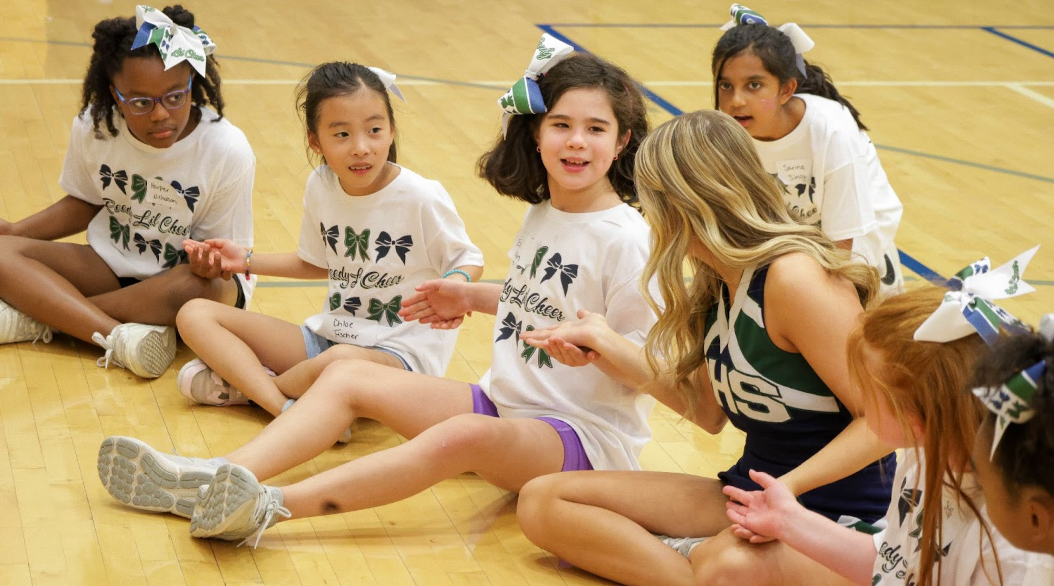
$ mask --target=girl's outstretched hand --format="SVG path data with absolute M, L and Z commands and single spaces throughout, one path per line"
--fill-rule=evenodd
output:
M 417 293 L 403 300 L 401 304 L 403 308 L 397 313 L 406 321 L 418 321 L 424 324 L 430 324 L 432 329 L 455 329 L 460 326 L 466 316 L 470 316 L 472 308 L 468 296 L 468 284 L 462 281 L 450 279 L 433 279 L 420 284 L 415 289 Z
M 749 470 L 750 477 L 762 487 L 763 491 L 747 491 L 731 486 L 725 486 L 722 491 L 731 499 L 726 504 L 726 514 L 733 524 L 732 529 L 734 534 L 753 543 L 761 543 L 775 539 L 779 539 L 789 518 L 802 507 L 788 487 L 783 483 L 767 473 Z
M 581 309 L 578 313 L 579 320 L 545 328 L 520 333 L 520 339 L 530 345 L 544 350 L 560 363 L 570 366 L 583 366 L 601 359 L 601 354 L 592 348 L 603 333 L 611 331 L 604 316 Z
M 204 243 L 186 239 L 183 244 L 188 259 L 190 271 L 195 275 L 205 279 L 210 279 L 222 278 L 228 281 L 231 277 L 231 272 L 222 269 L 220 254 Z
M 224 273 L 240 273 L 245 271 L 247 249 L 237 245 L 227 239 L 208 239 L 203 242 L 199 242 L 192 240 L 184 240 L 183 245 L 189 259 L 198 254 L 207 255 L 210 263 L 218 263 L 219 269 Z

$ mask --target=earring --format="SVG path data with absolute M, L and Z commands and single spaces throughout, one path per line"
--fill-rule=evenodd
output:
M 613 158 L 613 160 L 618 160 L 618 156 L 620 155 L 616 154 Z
M 536 146 L 536 150 L 539 154 L 541 151 L 540 146 Z

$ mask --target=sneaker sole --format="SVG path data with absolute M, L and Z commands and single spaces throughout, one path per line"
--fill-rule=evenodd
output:
M 167 370 L 174 360 L 177 348 L 175 328 L 168 327 L 161 331 L 148 333 L 141 342 L 141 350 L 139 356 L 142 361 L 140 365 L 142 370 L 141 376 L 145 378 L 156 378 L 160 376 Z
M 212 537 L 230 540 L 243 539 L 256 530 L 254 526 L 239 531 L 238 528 L 245 525 L 252 515 L 262 487 L 251 472 L 240 466 L 225 465 L 219 469 L 208 488 L 200 497 L 191 519 L 190 534 L 194 537 Z
M 118 501 L 133 508 L 153 512 L 168 512 L 190 519 L 198 496 L 198 488 L 212 481 L 212 475 L 198 471 L 181 472 L 179 466 L 169 461 L 148 445 L 132 438 L 111 438 L 106 439 L 100 447 L 97 464 L 100 480 L 109 493 Z

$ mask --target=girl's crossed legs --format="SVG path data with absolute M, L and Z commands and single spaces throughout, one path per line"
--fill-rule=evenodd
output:
M 817 563 L 780 543 L 752 544 L 733 535 L 725 511 L 726 498 L 719 480 L 680 473 L 600 471 L 596 472 L 570 472 L 538 478 L 525 486 L 519 500 L 518 517 L 523 531 L 533 543 L 580 568 L 624 584 L 792 584 L 843 585 L 849 582 Z M 656 533 L 676 537 L 712 536 L 693 548 L 688 558 L 656 537 Z

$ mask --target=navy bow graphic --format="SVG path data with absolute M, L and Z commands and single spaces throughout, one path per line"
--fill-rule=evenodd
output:
M 550 249 L 546 246 L 542 246 L 536 251 L 531 267 L 531 271 L 530 276 L 532 279 L 536 276 L 536 272 L 541 263 L 545 253 Z
M 327 243 L 336 255 L 336 246 L 339 236 L 339 229 L 337 225 L 334 225 L 327 229 L 324 224 L 320 223 L 320 231 L 325 243 Z
M 390 235 L 383 230 L 378 236 L 375 242 L 378 245 L 375 250 L 377 251 L 376 261 L 379 261 L 386 256 L 391 247 L 395 247 L 396 253 L 405 265 L 407 253 L 413 245 L 412 235 L 405 235 L 393 241 Z
M 560 253 L 556 253 L 547 261 L 547 267 L 544 271 L 544 275 L 540 282 L 544 282 L 555 275 L 558 271 L 560 274 L 560 279 L 565 296 L 570 285 L 577 276 L 578 264 L 561 265 L 562 259 Z
M 156 260 L 160 261 L 160 254 L 162 250 L 162 243 L 156 239 L 147 241 L 140 233 L 134 233 L 133 240 L 140 254 L 142 254 L 149 247 L 151 251 L 154 255 Z
M 129 250 L 130 226 L 122 224 L 112 216 L 109 219 L 110 235 L 111 239 L 117 244 L 123 244 L 124 249 Z
M 511 311 L 502 321 L 502 326 L 499 331 L 500 335 L 495 341 L 496 342 L 510 338 L 514 333 L 517 340 L 522 330 L 522 322 L 516 321 L 515 316 Z
M 536 350 L 538 353 L 538 367 L 541 368 L 544 366 L 551 368 L 553 368 L 552 360 L 545 350 L 532 346 L 525 342 L 523 342 L 523 350 L 521 353 L 521 357 L 525 359 L 525 364 L 529 363 Z M 528 325 L 526 329 L 527 331 L 531 331 L 535 329 L 533 325 Z
M 103 188 L 104 189 L 110 185 L 112 180 L 123 193 L 127 193 L 126 188 L 128 178 L 127 174 L 123 169 L 113 173 L 107 164 L 102 164 L 99 172 Z
M 171 185 L 185 200 L 189 208 L 193 213 L 194 207 L 200 197 L 200 193 L 197 186 L 193 186 L 183 189 L 180 183 L 172 180 Z
M 344 256 L 355 259 L 357 252 L 361 261 L 368 261 L 368 247 L 369 243 L 370 229 L 364 229 L 360 234 L 356 234 L 352 227 L 348 226 L 345 230 L 345 244 L 347 250 Z
M 361 301 L 360 297 L 350 297 L 344 302 L 343 306 L 344 310 L 352 314 L 353 316 L 356 315 L 356 311 L 361 307 Z

